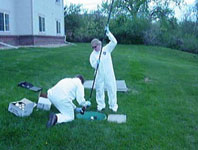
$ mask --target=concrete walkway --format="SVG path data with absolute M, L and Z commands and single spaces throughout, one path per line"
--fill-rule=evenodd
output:
M 67 42 L 69 43 L 59 44 L 55 44 L 41 45 L 25 45 L 27 46 L 22 45 L 10 47 L 5 45 L 0 44 L 0 50 L 6 50 L 20 48 L 27 47 L 32 48 L 30 47 L 35 47 L 50 48 L 54 48 L 63 47 L 71 45 L 75 45 L 72 43 L 71 43 Z

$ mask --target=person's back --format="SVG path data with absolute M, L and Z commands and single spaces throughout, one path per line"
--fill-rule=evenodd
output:
M 55 113 L 50 113 L 48 122 L 47 122 L 46 126 L 49 127 L 50 127 L 58 123 L 68 122 L 74 120 L 74 110 L 79 113 L 84 113 L 85 110 L 81 108 L 77 108 L 75 104 L 72 101 L 76 99 L 79 105 L 84 107 L 88 107 L 92 104 L 90 102 L 85 100 L 84 95 L 84 86 L 83 88 L 84 79 L 82 75 L 78 75 L 73 78 L 66 78 L 61 80 L 54 86 L 52 88 L 48 90 L 48 95 L 47 95 L 49 99 L 59 111 L 61 113 L 53 114 Z
M 73 101 L 71 100 L 75 99 L 77 87 L 82 86 L 81 83 L 81 81 L 77 78 L 66 78 L 61 80 L 56 84 L 56 85 L 52 87 L 49 91 L 51 94 L 52 95 L 56 98 L 61 99 L 66 99 L 70 101 Z

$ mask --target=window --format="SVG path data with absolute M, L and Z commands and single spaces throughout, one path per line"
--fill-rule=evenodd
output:
M 5 30 L 8 31 L 9 31 L 9 15 L 7 14 L 5 14 Z
M 57 34 L 60 34 L 61 32 L 61 25 L 59 21 L 56 21 L 56 30 Z
M 0 13 L 0 31 L 9 31 L 9 14 L 4 13 Z
M 40 16 L 39 17 L 39 32 L 45 32 L 45 18 Z
M 2 13 L 0 13 L 0 31 L 4 31 L 4 14 Z

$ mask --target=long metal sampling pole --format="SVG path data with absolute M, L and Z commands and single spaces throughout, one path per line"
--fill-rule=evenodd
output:
M 99 56 L 99 63 L 97 65 L 96 70 L 94 76 L 94 78 L 91 90 L 89 99 L 90 101 L 92 96 L 94 85 L 95 85 L 95 81 L 99 66 L 102 52 L 103 45 L 106 34 L 106 30 L 105 29 L 104 35 L 102 40 L 101 49 Z M 109 25 L 110 18 L 113 6 L 114 0 L 112 0 L 112 1 L 109 14 L 108 13 L 108 18 L 106 26 Z

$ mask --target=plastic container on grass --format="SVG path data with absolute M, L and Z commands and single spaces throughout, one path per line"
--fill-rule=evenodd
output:
M 33 102 L 25 98 L 22 99 L 22 100 L 9 103 L 8 111 L 16 115 L 16 116 L 23 117 L 28 116 L 33 112 L 34 104 Z

